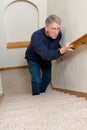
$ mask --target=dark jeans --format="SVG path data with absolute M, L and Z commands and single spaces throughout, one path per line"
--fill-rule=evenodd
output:
M 41 65 L 40 65 L 37 63 L 31 60 L 29 60 L 28 62 L 27 60 L 29 71 L 31 75 L 32 90 L 32 95 L 39 95 L 41 93 L 45 92 L 47 88 L 47 87 L 51 81 L 51 64 Z

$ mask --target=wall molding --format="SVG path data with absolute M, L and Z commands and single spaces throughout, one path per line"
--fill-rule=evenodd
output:
M 30 45 L 31 42 L 29 41 L 19 41 L 17 42 L 8 42 L 7 45 L 7 49 L 11 49 L 20 48 L 25 48 L 29 45 Z
M 18 66 L 8 67 L 0 68 L 0 71 L 2 71 L 14 69 L 21 69 L 19 68 L 23 69 L 21 68 L 27 68 L 29 66 L 25 65 L 23 66 Z
M 54 90 L 61 92 L 67 93 L 71 95 L 74 95 L 78 97 L 82 97 L 86 99 L 87 101 L 87 93 L 83 92 L 76 91 L 63 89 L 61 88 L 55 88 L 52 83 L 50 84 L 53 91 Z
M 4 95 L 5 94 L 0 94 L 0 104 L 2 102 Z

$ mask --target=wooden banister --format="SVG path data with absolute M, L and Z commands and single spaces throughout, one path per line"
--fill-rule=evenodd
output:
M 78 47 L 80 47 L 82 45 L 87 45 L 87 33 L 77 39 L 71 43 L 70 43 L 73 47 L 71 48 L 76 49 Z M 63 61 L 64 60 L 68 58 L 70 58 L 68 57 L 72 55 L 69 55 L 73 53 L 65 53 L 65 54 L 58 58 L 57 57 L 57 62 Z
M 74 47 L 72 48 L 76 48 L 86 43 L 87 43 L 87 33 L 85 34 L 71 43 L 71 45 Z

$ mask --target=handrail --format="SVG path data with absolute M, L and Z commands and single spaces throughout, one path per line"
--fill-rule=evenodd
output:
M 10 49 L 19 48 L 23 48 L 27 47 L 30 43 L 30 41 L 21 41 L 17 42 L 8 42 L 7 44 L 7 48 Z
M 8 49 L 19 48 L 23 48 L 27 47 L 30 43 L 30 41 L 21 41 L 17 42 L 9 42 L 7 43 L 7 47 Z M 87 41 L 87 33 L 85 34 L 71 43 L 72 46 L 73 44 L 73 48 L 76 48 L 83 44 L 85 44 Z
M 75 48 L 74 49 L 86 43 L 87 41 L 87 33 L 77 39 L 70 44 L 74 47 L 71 48 Z
M 82 45 L 87 45 L 87 33 L 77 39 L 71 43 L 69 44 L 71 44 L 73 49 L 75 49 L 81 46 Z M 65 53 L 65 54 L 61 56 L 58 58 L 57 57 L 57 62 L 63 61 L 64 60 L 68 58 L 70 58 L 68 57 L 72 55 L 69 55 L 73 53 Z

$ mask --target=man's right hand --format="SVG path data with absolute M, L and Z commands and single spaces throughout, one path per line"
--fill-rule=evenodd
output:
M 60 52 L 61 54 L 65 54 L 67 52 L 73 52 L 74 51 L 73 46 L 69 43 L 67 43 L 64 47 L 60 48 Z

